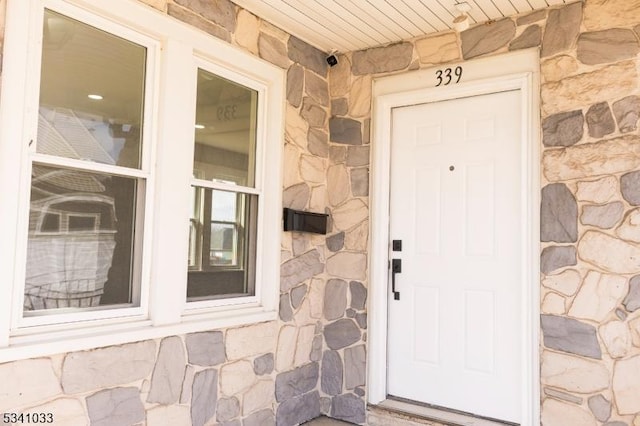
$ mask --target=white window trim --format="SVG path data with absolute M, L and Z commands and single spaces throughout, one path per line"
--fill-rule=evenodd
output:
M 25 114 L 25 131 L 31 135 L 29 141 L 36 141 L 27 145 L 25 166 L 20 173 L 20 193 L 28 194 L 31 188 L 30 179 L 32 167 L 37 162 L 39 166 L 54 167 L 68 167 L 76 170 L 101 173 L 130 178 L 139 178 L 138 182 L 144 185 L 137 190 L 144 196 L 136 196 L 136 225 L 142 224 L 142 231 L 135 234 L 135 247 L 151 247 L 152 239 L 153 215 L 144 214 L 152 209 L 154 197 L 154 182 L 151 161 L 155 146 L 153 142 L 154 137 L 157 97 L 159 86 L 157 81 L 158 55 L 161 46 L 160 42 L 100 16 L 62 2 L 50 2 L 45 0 L 41 5 L 92 26 L 106 29 L 146 48 L 147 59 L 145 76 L 144 107 L 143 136 L 139 168 L 131 168 L 114 165 L 97 163 L 45 154 L 37 153 L 37 140 L 38 119 L 37 114 Z M 24 296 L 23 285 L 13 285 L 11 330 L 16 330 L 16 334 L 29 333 L 29 327 L 38 327 L 59 324 L 69 324 L 95 320 L 125 317 L 143 319 L 148 317 L 150 270 L 149 250 L 143 250 L 143 255 L 134 257 L 132 267 L 134 272 L 130 285 L 138 291 L 134 296 L 134 302 L 137 306 L 64 314 L 27 317 L 20 314 Z M 27 111 L 39 111 L 38 90 L 41 66 L 39 59 L 41 52 L 42 25 L 35 25 L 43 21 L 44 7 L 32 9 L 31 19 L 34 24 L 30 29 L 30 39 L 34 41 L 33 48 L 38 57 L 32 59 L 32 65 L 24 74 L 29 82 L 38 82 L 31 85 L 33 92 L 26 94 Z M 27 251 L 27 214 L 22 214 L 20 218 L 23 222 L 18 223 L 18 257 L 14 265 L 14 283 L 25 283 L 25 275 Z M 24 197 L 21 207 L 28 211 L 28 197 Z
M 111 0 L 106 4 L 89 0 L 7 0 L 0 111 L 0 220 L 0 279 L 3 284 L 0 288 L 0 362 L 213 329 L 277 319 L 280 262 L 282 156 L 284 128 L 284 71 L 238 48 L 178 21 L 135 0 Z M 146 142 L 155 140 L 146 159 L 151 176 L 147 183 L 145 224 L 142 284 L 149 283 L 148 304 L 143 296 L 141 308 L 133 309 L 118 318 L 87 320 L 81 326 L 51 325 L 17 329 L 11 321 L 17 306 L 12 305 L 14 287 L 22 291 L 24 273 L 16 273 L 26 262 L 26 224 L 29 200 L 29 140 L 35 140 L 37 126 L 29 125 L 37 110 L 41 42 L 37 35 L 44 5 L 54 10 L 78 9 L 131 30 L 158 43 L 159 48 L 154 63 L 159 77 L 153 83 L 154 98 L 144 100 L 150 105 L 153 127 Z M 259 98 L 255 190 L 260 193 L 258 219 L 258 252 L 256 258 L 256 293 L 255 297 L 231 299 L 217 304 L 191 305 L 186 302 L 188 232 L 195 115 L 196 68 L 203 60 L 223 77 L 258 90 Z

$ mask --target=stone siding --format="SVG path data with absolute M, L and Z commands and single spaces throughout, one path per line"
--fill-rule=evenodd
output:
M 5 18 L 6 4 L 6 0 L 0 0 L 0 78 L 1 78 L 2 71 L 3 48 L 4 44 L 4 36 Z M 2 80 L 0 79 L 0 84 Z M 0 85 L 1 90 L 1 84 Z
M 640 83 L 639 78 L 640 0 L 589 0 L 472 27 L 461 34 L 449 32 L 339 56 L 339 64 L 327 71 L 323 53 L 225 0 L 139 0 L 146 4 L 282 67 L 287 73 L 283 198 L 284 206 L 330 214 L 329 235 L 283 233 L 279 321 L 165 338 L 0 365 L 0 411 L 25 409 L 57 413 L 56 424 L 156 424 L 293 425 L 322 414 L 356 423 L 365 423 L 368 260 L 371 91 L 373 77 L 538 46 L 541 54 L 542 183 L 541 263 L 542 359 L 542 422 L 545 426 L 640 425 L 640 195 Z M 0 0 L 0 34 L 3 27 L 4 0 Z M 369 414 L 371 424 L 380 424 L 375 412 Z
M 190 334 L 40 358 L 0 364 L 0 411 L 55 412 L 55 424 L 75 426 L 85 424 L 114 425 L 134 424 L 159 425 L 199 425 L 290 426 L 325 414 L 361 423 L 365 422 L 365 365 L 368 214 L 367 202 L 369 150 L 362 147 L 364 131 L 359 121 L 336 123 L 332 118 L 326 54 L 225 0 L 139 0 L 144 4 L 247 51 L 282 68 L 287 73 L 284 154 L 283 205 L 289 207 L 335 215 L 328 235 L 283 232 L 279 321 Z M 342 138 L 336 143 L 329 141 L 330 125 L 342 128 Z M 0 0 L 0 48 L 2 43 L 5 0 Z M 368 114 L 368 105 L 365 101 L 360 115 Z M 332 378 L 329 390 L 323 383 L 326 377 Z
M 340 105 L 331 120 L 349 124 L 349 138 L 345 138 L 346 125 L 330 126 L 330 141 L 352 140 L 348 150 L 361 142 L 353 129 L 369 127 L 371 103 L 371 78 L 534 47 L 540 50 L 541 75 L 542 177 L 540 184 L 541 198 L 541 319 L 542 333 L 541 398 L 542 424 L 569 426 L 608 424 L 635 426 L 640 425 L 640 309 L 640 102 L 640 0 L 587 0 L 475 26 L 459 34 L 449 32 L 339 56 L 339 65 L 329 71 L 332 105 Z

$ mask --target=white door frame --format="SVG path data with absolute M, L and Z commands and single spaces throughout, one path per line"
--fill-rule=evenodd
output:
M 391 137 L 391 114 L 393 108 L 511 90 L 520 90 L 522 95 L 522 128 L 521 141 L 522 193 L 521 205 L 524 216 L 522 231 L 522 341 L 522 426 L 539 425 L 540 407 L 539 339 L 540 333 L 539 213 L 540 183 L 539 54 L 537 48 L 471 61 L 457 63 L 376 79 L 373 85 L 371 196 L 370 213 L 370 258 L 368 378 L 368 402 L 376 405 L 387 398 L 388 263 L 389 255 L 389 196 Z M 437 71 L 459 66 L 463 69 L 461 82 L 438 86 Z

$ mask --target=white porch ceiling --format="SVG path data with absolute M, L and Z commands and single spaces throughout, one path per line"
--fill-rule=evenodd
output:
M 452 29 L 452 21 L 459 13 L 455 8 L 456 0 L 232 0 L 240 6 L 325 52 L 336 50 L 340 52 L 359 50 Z M 465 0 L 471 7 L 469 14 L 471 24 L 488 21 L 574 1 L 576 0 Z

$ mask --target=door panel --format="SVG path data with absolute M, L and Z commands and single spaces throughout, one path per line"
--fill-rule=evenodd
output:
M 403 240 L 403 252 L 390 252 L 390 258 L 402 258 L 402 272 L 396 275 L 396 290 L 400 292 L 400 301 L 389 297 L 388 394 L 500 419 L 517 422 L 520 418 L 521 346 L 520 290 L 522 225 L 521 216 L 521 91 L 511 91 L 440 102 L 396 108 L 392 113 L 390 217 L 390 238 Z

